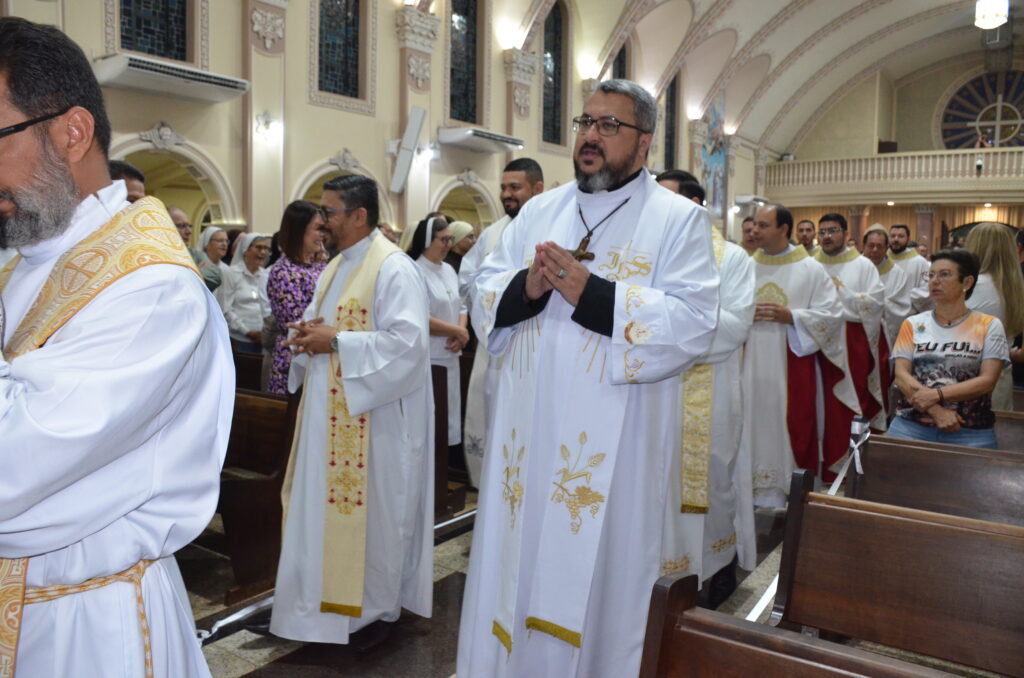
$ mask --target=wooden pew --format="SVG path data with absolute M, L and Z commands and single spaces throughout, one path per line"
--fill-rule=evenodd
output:
M 233 357 L 236 373 L 236 387 L 254 391 L 260 391 L 262 374 L 263 356 L 259 355 L 233 351 Z
M 996 436 L 998 449 L 1005 450 L 1024 451 L 1024 412 L 1012 412 L 995 410 L 996 420 L 994 428 Z
M 696 607 L 698 577 L 676 575 L 661 578 L 655 585 L 650 606 L 640 674 L 641 678 L 807 678 L 862 676 L 866 678 L 938 678 L 952 675 L 937 670 L 904 662 L 791 631 L 754 623 L 732 616 Z
M 872 436 L 861 451 L 864 474 L 857 474 L 851 467 L 846 496 L 863 500 L 995 522 L 1024 526 L 1024 453 L 989 450 L 877 436 Z
M 282 507 L 280 492 L 291 449 L 300 394 L 288 396 L 238 389 L 224 469 L 221 476 L 221 491 L 218 507 L 224 526 L 228 555 L 231 560 L 236 586 L 227 593 L 228 604 L 273 587 L 281 547 Z
M 1013 393 L 1013 406 L 1015 411 L 1020 412 L 1024 412 L 1024 388 L 1014 388 Z
M 813 477 L 801 470 L 793 475 L 773 620 L 785 628 L 797 629 L 806 626 L 1012 676 L 1024 677 L 1024 588 L 1019 584 L 1024 567 L 1024 527 L 1009 525 L 813 493 Z

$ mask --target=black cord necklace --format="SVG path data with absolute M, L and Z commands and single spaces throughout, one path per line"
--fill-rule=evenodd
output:
M 582 207 L 578 206 L 579 215 L 584 226 L 587 230 L 586 234 L 581 240 L 577 248 L 572 252 L 572 256 L 578 261 L 583 260 L 594 260 L 595 255 L 587 250 L 592 235 L 595 230 L 609 219 L 632 198 L 628 197 L 592 228 L 588 226 L 582 212 Z

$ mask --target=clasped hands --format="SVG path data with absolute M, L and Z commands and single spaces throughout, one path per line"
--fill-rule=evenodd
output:
M 525 296 L 532 301 L 538 299 L 552 290 L 557 290 L 570 305 L 576 307 L 590 275 L 588 268 L 573 257 L 572 253 L 553 242 L 549 241 L 536 245 L 534 258 L 527 275 L 525 287 Z M 559 272 L 563 272 L 563 277 L 559 277 Z
M 793 319 L 792 312 L 785 306 L 779 304 L 768 302 L 756 303 L 754 321 L 761 321 L 774 322 L 782 324 L 793 324 Z
M 445 348 L 450 351 L 456 353 L 460 352 L 469 342 L 470 336 L 467 328 L 457 325 L 457 331 L 452 335 L 447 337 L 445 344 Z
M 965 420 L 955 411 L 941 406 L 938 389 L 921 387 L 908 398 L 909 403 L 915 410 L 927 414 L 933 421 L 937 428 L 944 432 L 951 433 L 959 430 Z
M 312 355 L 331 352 L 331 341 L 338 333 L 338 329 L 324 323 L 324 318 L 319 317 L 312 320 L 286 324 L 289 329 L 295 330 L 295 334 L 289 339 L 284 342 L 285 346 L 293 347 L 296 353 Z

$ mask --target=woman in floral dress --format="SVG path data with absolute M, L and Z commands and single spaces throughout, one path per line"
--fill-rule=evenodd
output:
M 303 314 L 313 297 L 318 278 L 326 265 L 323 249 L 321 228 L 326 224 L 320 209 L 309 201 L 293 201 L 285 210 L 277 240 L 283 255 L 274 264 L 269 273 L 267 288 L 272 314 L 275 318 L 277 331 L 267 391 L 280 394 L 287 393 L 288 376 L 292 355 L 291 349 L 283 345 L 288 333 L 287 324 L 300 321 Z

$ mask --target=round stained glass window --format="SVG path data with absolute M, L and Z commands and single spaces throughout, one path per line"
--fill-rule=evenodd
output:
M 980 136 L 994 147 L 1015 147 L 1024 146 L 1024 71 L 1002 71 L 980 75 L 968 82 L 953 95 L 947 105 L 943 114 L 941 129 L 944 146 L 949 149 L 973 148 Z

